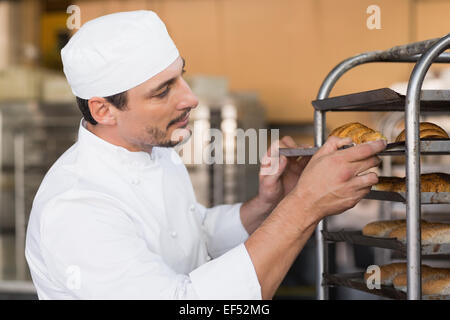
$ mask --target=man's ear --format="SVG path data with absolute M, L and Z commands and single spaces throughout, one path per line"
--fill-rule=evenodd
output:
M 108 125 L 116 125 L 116 120 L 114 106 L 105 99 L 100 97 L 94 97 L 89 99 L 88 103 L 90 112 L 92 116 L 99 124 Z

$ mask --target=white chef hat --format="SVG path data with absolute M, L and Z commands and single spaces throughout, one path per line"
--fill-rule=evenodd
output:
M 179 53 L 164 24 L 155 12 L 144 10 L 123 12 L 106 15 L 87 22 L 75 33 L 61 51 L 64 72 L 74 95 L 84 99 L 89 99 L 95 96 L 104 97 L 120 93 L 136 86 L 144 82 L 164 70 L 177 59 Z

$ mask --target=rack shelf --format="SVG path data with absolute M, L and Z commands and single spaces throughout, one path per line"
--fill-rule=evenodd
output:
M 420 150 L 422 155 L 450 155 L 450 139 L 424 139 L 420 141 Z M 311 148 L 280 148 L 280 154 L 287 157 L 310 156 L 314 155 L 318 151 L 319 147 L 315 147 Z M 399 142 L 397 143 L 389 143 L 386 148 L 383 152 L 378 153 L 379 156 L 404 156 L 406 151 L 404 142 Z
M 350 94 L 312 101 L 313 109 L 320 111 L 363 111 L 367 112 L 400 111 L 405 111 L 405 103 L 406 97 L 389 88 L 378 89 Z M 450 90 L 421 90 L 421 110 L 424 112 L 441 112 L 450 110 Z
M 406 192 L 396 192 L 378 191 L 372 190 L 363 198 L 368 199 L 385 201 L 389 201 L 406 203 Z M 450 192 L 421 192 L 421 204 L 446 204 L 450 203 Z
M 336 242 L 342 242 L 344 241 L 352 244 L 382 248 L 394 250 L 400 253 L 405 256 L 407 251 L 406 244 L 393 238 L 383 238 L 371 237 L 363 235 L 361 231 L 346 231 L 342 231 L 332 232 L 326 231 L 322 231 L 323 236 L 325 241 Z M 422 245 L 421 252 L 422 255 L 450 255 L 450 243 L 441 244 Z
M 382 285 L 381 284 L 380 289 L 369 289 L 366 284 L 364 280 L 363 272 L 356 272 L 358 273 L 338 274 L 324 274 L 324 283 L 329 286 L 341 286 L 361 291 L 391 299 L 402 300 L 406 300 L 406 293 L 396 289 L 392 286 Z M 450 295 L 426 295 L 422 296 L 422 300 L 450 300 Z

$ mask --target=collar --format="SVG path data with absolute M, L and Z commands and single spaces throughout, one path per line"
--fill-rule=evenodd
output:
M 153 148 L 151 153 L 143 151 L 132 152 L 123 147 L 112 144 L 95 135 L 87 129 L 85 119 L 81 118 L 78 136 L 78 141 L 82 148 L 88 148 L 92 154 L 93 153 L 108 161 L 115 162 L 113 163 L 132 168 L 142 169 L 157 165 L 160 157 L 159 153 Z

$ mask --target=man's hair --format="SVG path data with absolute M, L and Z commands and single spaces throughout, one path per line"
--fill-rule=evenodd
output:
M 125 110 L 127 107 L 127 91 L 126 91 L 113 95 L 105 97 L 104 98 L 110 103 L 120 110 Z M 83 99 L 78 97 L 76 97 L 77 103 L 79 108 L 82 113 L 85 120 L 94 125 L 96 125 L 98 122 L 93 118 L 89 108 L 88 101 L 87 99 Z

